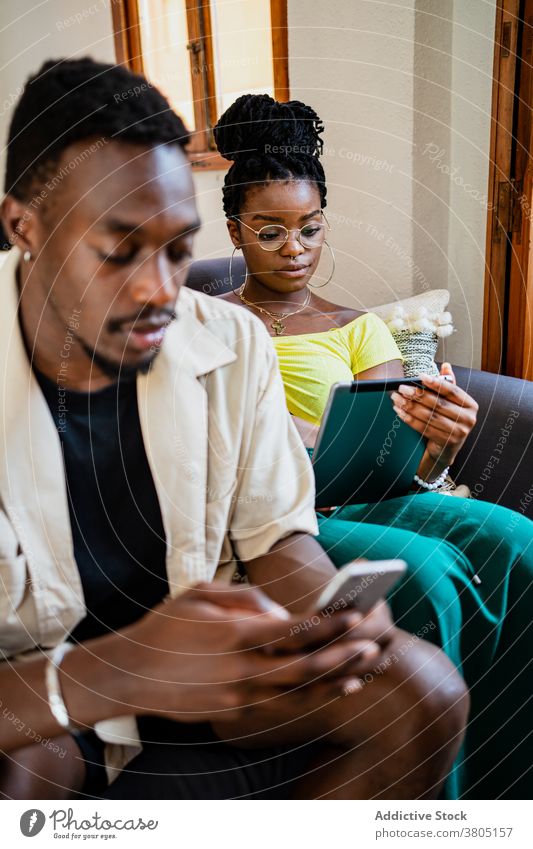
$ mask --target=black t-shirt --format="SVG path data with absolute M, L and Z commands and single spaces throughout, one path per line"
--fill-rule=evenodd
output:
M 136 620 L 165 596 L 168 590 L 165 560 L 166 542 L 159 502 L 144 447 L 138 411 L 135 379 L 126 380 L 92 393 L 61 391 L 56 383 L 36 371 L 36 376 L 48 404 L 62 443 L 75 559 L 80 573 L 88 615 L 72 632 L 73 639 L 81 641 L 124 626 Z

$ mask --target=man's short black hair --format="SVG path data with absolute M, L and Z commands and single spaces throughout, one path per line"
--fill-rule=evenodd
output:
M 173 110 L 164 96 L 141 75 L 135 74 L 121 66 L 97 62 L 88 57 L 77 59 L 48 60 L 34 76 L 30 77 L 16 106 L 9 130 L 4 191 L 23 201 L 28 201 L 38 188 L 57 172 L 58 163 L 65 148 L 81 140 L 121 141 L 140 145 L 177 144 L 183 149 L 189 141 L 189 135 L 181 119 Z

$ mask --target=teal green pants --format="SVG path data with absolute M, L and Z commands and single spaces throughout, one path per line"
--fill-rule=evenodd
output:
M 338 567 L 359 556 L 371 559 L 402 558 L 408 562 L 408 572 L 388 597 L 397 625 L 440 646 L 462 673 L 470 689 L 472 706 L 463 752 L 448 783 L 446 795 L 450 797 L 490 799 L 533 799 L 533 523 L 522 515 L 493 504 L 425 492 L 370 505 L 356 505 L 339 509 L 328 518 L 319 514 L 319 541 Z

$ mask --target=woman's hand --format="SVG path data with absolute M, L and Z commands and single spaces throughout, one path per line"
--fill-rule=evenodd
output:
M 450 364 L 444 363 L 441 368 L 441 377 L 422 376 L 421 378 L 427 390 L 411 386 L 401 386 L 398 392 L 392 392 L 394 409 L 398 416 L 415 430 L 427 437 L 426 455 L 424 465 L 419 471 L 420 476 L 427 480 L 428 470 L 428 459 L 434 466 L 430 473 L 435 478 L 446 466 L 451 466 L 476 422 L 478 407 L 476 401 L 457 385 Z M 452 382 L 441 378 L 445 375 L 451 376 Z

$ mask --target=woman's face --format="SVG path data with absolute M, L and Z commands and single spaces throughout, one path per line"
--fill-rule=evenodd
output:
M 312 182 L 300 180 L 272 181 L 265 185 L 251 187 L 245 194 L 239 217 L 245 224 L 257 231 L 269 224 L 282 224 L 290 231 L 289 239 L 280 249 L 273 251 L 264 250 L 253 232 L 237 221 L 228 221 L 228 227 L 233 244 L 241 246 L 249 274 L 269 290 L 279 293 L 288 293 L 304 289 L 316 270 L 321 254 L 321 246 L 310 248 L 301 245 L 297 237 L 299 229 L 308 225 L 325 223 L 321 213 L 320 195 L 317 186 Z

